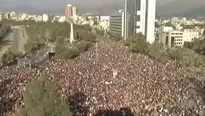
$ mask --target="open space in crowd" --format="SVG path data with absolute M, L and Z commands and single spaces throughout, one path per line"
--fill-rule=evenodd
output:
M 106 39 L 102 39 L 92 45 L 87 52 L 83 53 L 77 58 L 69 60 L 55 59 L 57 60 L 48 61 L 36 68 L 30 70 L 26 69 L 18 69 L 16 72 L 7 67 L 3 67 L 0 71 L 0 111 L 1 115 L 5 116 L 13 112 L 17 112 L 24 103 L 22 102 L 23 98 L 23 93 L 25 90 L 25 85 L 33 80 L 46 80 L 55 83 L 58 89 L 61 94 L 62 100 L 70 105 L 71 112 L 76 116 L 124 116 L 151 116 L 149 115 L 157 116 L 161 115 L 168 116 L 203 116 L 205 113 L 204 76 L 202 73 L 198 73 L 191 71 L 187 68 L 178 64 L 178 62 L 169 60 L 167 61 L 159 61 L 152 59 L 145 55 L 139 54 L 134 54 L 129 52 L 129 48 L 125 46 L 123 42 Z

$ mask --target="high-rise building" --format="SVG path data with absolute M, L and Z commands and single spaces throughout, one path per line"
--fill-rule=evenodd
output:
M 72 6 L 72 16 L 77 16 L 77 7 L 76 6 Z
M 146 38 L 147 42 L 152 43 L 155 41 L 154 28 L 155 30 L 155 23 L 156 5 L 156 0 L 125 0 L 125 39 L 136 34 L 137 33 L 141 33 L 146 36 Z
M 65 9 L 65 14 L 66 18 L 71 18 L 72 16 L 72 5 L 70 4 L 68 4 Z
M 68 4 L 65 9 L 65 15 L 67 19 L 72 18 L 72 17 L 77 15 L 77 7 L 70 4 Z
M 110 32 L 114 34 L 119 36 L 120 37 L 124 37 L 124 34 L 125 30 L 124 32 L 125 26 L 124 28 L 125 24 L 125 14 L 123 10 L 120 10 L 120 11 L 110 16 Z

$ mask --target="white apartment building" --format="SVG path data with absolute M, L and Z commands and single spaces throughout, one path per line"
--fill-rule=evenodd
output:
M 77 16 L 77 7 L 76 6 L 72 6 L 72 10 L 73 16 Z
M 107 31 L 109 27 L 110 23 L 110 16 L 100 16 L 100 18 L 99 25 L 100 29 Z
M 45 22 L 46 22 L 50 19 L 49 18 L 48 14 L 43 14 L 42 16 L 42 20 Z
M 172 28 L 165 30 L 163 26 L 161 28 L 160 26 L 159 37 L 159 42 L 162 43 L 169 48 L 174 47 L 183 47 L 185 41 L 186 42 L 193 42 L 195 38 L 199 38 L 199 32 L 192 29 L 188 29 L 180 31 L 178 30 L 174 30 L 170 29 Z
M 2 21 L 3 17 L 3 15 L 0 11 L 0 21 Z
M 126 24 L 125 33 L 125 39 L 136 34 L 137 33 L 141 33 L 146 36 L 146 38 L 147 42 L 152 43 L 155 41 L 155 24 L 156 6 L 156 0 L 126 0 L 125 3 L 125 26 Z
M 65 22 L 66 20 L 66 16 L 60 16 L 58 22 Z
M 183 41 L 186 42 L 192 42 L 195 40 L 193 39 L 198 39 L 199 37 L 199 32 L 192 29 L 186 29 L 182 32 L 184 32 L 183 35 Z

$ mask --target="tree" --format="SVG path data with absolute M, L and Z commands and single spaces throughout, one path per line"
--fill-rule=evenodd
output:
M 196 52 L 200 54 L 205 55 L 205 40 L 201 40 L 197 39 L 193 42 L 193 50 Z
M 183 58 L 184 50 L 183 48 L 174 48 L 176 49 L 172 49 L 169 53 L 169 55 L 172 60 L 178 60 L 179 61 Z
M 55 50 L 57 58 L 70 59 L 72 59 L 76 57 L 80 54 L 80 52 L 78 49 L 78 47 L 82 50 L 81 52 L 86 51 L 85 49 L 87 49 L 86 46 L 80 45 L 81 46 L 75 47 L 77 45 L 71 45 L 68 47 L 67 48 L 64 40 L 65 39 L 61 37 L 57 39 Z
M 55 86 L 48 82 L 44 81 L 33 81 L 26 86 L 26 90 L 24 93 L 24 97 L 23 101 L 24 105 L 20 110 L 20 112 L 16 115 L 19 116 L 71 116 L 70 108 L 64 103 L 61 100 L 60 94 L 58 93 L 56 88 L 55 87 Z
M 204 63 L 204 58 L 201 56 L 199 56 L 195 58 L 195 66 L 198 67 L 203 67 L 205 62 Z
M 193 48 L 193 44 L 194 46 L 193 42 L 184 42 L 184 48 L 194 49 Z
M 90 47 L 92 43 L 90 42 L 84 41 L 82 41 L 78 43 L 77 44 L 76 46 L 79 51 L 79 52 L 83 52 L 87 51 L 89 47 Z
M 65 42 L 63 37 L 59 37 L 56 42 L 55 51 L 56 55 L 57 55 L 63 52 L 64 48 L 65 50 L 64 44 Z
M 149 51 L 148 54 L 150 57 L 155 59 L 156 60 L 165 61 L 163 60 L 168 60 L 169 58 L 169 57 L 165 49 L 164 48 L 163 44 L 154 43 L 154 44 L 149 47 Z
M 3 65 L 7 65 L 15 61 L 17 56 L 17 55 L 14 54 L 11 49 L 7 49 L 9 50 L 4 54 L 3 53 L 2 59 L 2 63 Z
M 173 25 L 170 21 L 166 23 L 165 22 L 165 26 L 172 27 L 175 31 L 176 29 L 175 25 Z
M 131 51 L 135 53 L 140 53 L 147 54 L 149 49 L 149 43 L 146 42 L 145 36 L 140 33 L 137 34 L 137 35 L 128 39 L 128 44 Z

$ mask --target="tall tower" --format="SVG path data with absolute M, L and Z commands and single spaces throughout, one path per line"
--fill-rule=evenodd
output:
M 72 16 L 76 16 L 77 14 L 77 7 L 76 6 L 72 6 Z
M 74 22 L 70 21 L 70 43 L 73 43 L 74 41 L 74 37 L 73 32 L 74 34 L 73 29 L 73 23 Z
M 125 0 L 125 39 L 136 34 L 137 33 L 141 33 L 146 36 L 146 38 L 147 42 L 152 43 L 155 41 L 154 28 L 155 30 L 155 23 L 156 5 L 156 0 Z
M 68 4 L 65 9 L 65 13 L 66 19 L 71 18 L 73 14 L 72 11 L 72 5 L 70 4 Z

